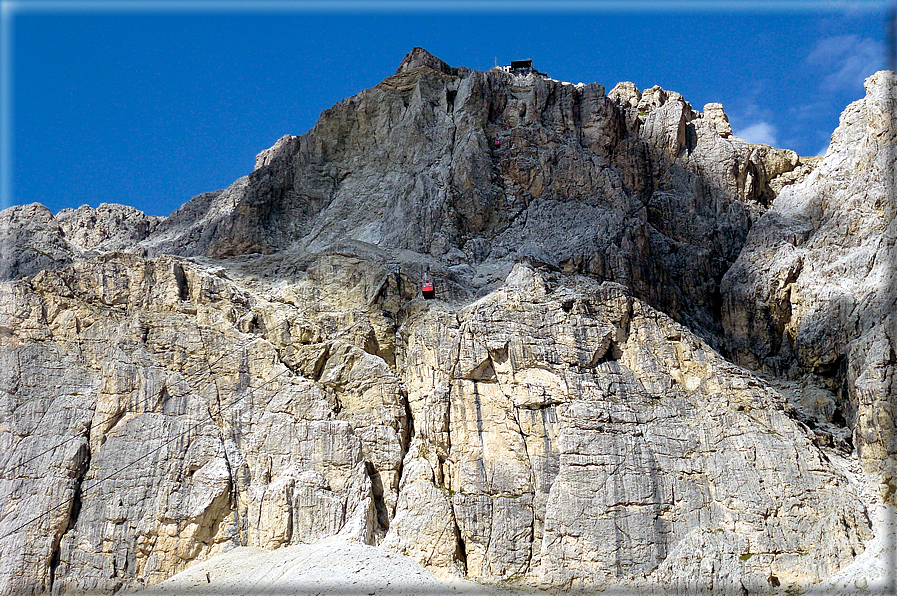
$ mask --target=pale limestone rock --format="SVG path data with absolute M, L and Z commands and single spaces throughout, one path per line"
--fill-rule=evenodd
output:
M 714 108 L 698 114 L 676 92 L 620 84 L 605 96 L 604 87 L 454 68 L 417 47 L 383 83 L 327 110 L 310 133 L 284 137 L 258 156 L 255 171 L 224 190 L 198 196 L 166 219 L 111 205 L 52 214 L 37 204 L 5 210 L 0 320 L 0 591 L 111 591 L 144 587 L 234 547 L 286 548 L 335 536 L 404 553 L 439 575 L 557 589 L 627 586 L 646 591 L 765 592 L 818 582 L 848 564 L 870 532 L 864 504 L 816 444 L 835 444 L 837 415 L 848 418 L 865 464 L 893 478 L 893 309 L 888 310 L 893 218 L 884 173 L 893 139 L 887 74 L 870 78 L 867 98 L 846 110 L 828 156 L 815 170 L 792 153 L 723 135 Z M 725 343 L 742 362 L 775 373 L 804 376 L 792 381 L 762 379 L 726 361 L 713 349 Z M 419 282 L 428 273 L 437 280 L 438 301 L 419 300 Z M 843 227 L 859 244 L 832 240 Z M 846 397 L 826 392 L 846 385 Z
M 146 215 L 133 207 L 122 205 L 102 203 L 95 209 L 85 205 L 75 209 L 62 209 L 55 217 L 66 240 L 73 245 L 85 250 L 103 251 L 108 250 L 126 250 L 150 236 L 164 218 Z
M 29 205 L 11 207 L 0 212 L 0 280 L 21 278 L 37 274 L 41 270 L 69 264 L 78 253 L 78 249 L 64 239 L 62 229 L 53 216 L 51 211 L 42 205 L 34 203 Z
M 768 181 L 782 168 L 765 165 L 766 155 L 713 136 L 720 145 L 699 130 L 701 120 L 678 93 L 655 87 L 642 94 L 631 84 L 621 84 L 608 96 L 600 84 L 571 85 L 539 77 L 516 78 L 496 70 L 483 73 L 452 68 L 418 48 L 408 55 L 396 75 L 324 112 L 316 127 L 302 136 L 286 136 L 258 156 L 256 171 L 222 191 L 201 195 L 167 218 L 139 247 L 150 254 L 225 255 L 275 252 L 289 247 L 315 254 L 347 241 L 427 253 L 456 268 L 453 281 L 469 282 L 480 274 L 479 267 L 512 258 L 531 260 L 624 283 L 642 298 L 712 337 L 716 328 L 713 299 L 725 269 L 736 258 L 751 223 L 771 199 Z M 493 287 L 502 276 L 486 275 Z
M 466 581 L 440 582 L 434 575 L 409 558 L 372 546 L 332 537 L 313 545 L 295 545 L 271 551 L 250 547 L 240 547 L 196 565 L 153 587 L 137 592 L 140 596 L 180 595 L 194 593 L 210 593 L 223 596 L 238 596 L 244 594 L 315 594 L 321 596 L 341 596 L 347 594 L 386 596 L 419 596 L 423 594 L 435 596 L 491 596 L 497 594 L 519 596 L 498 588 L 491 589 Z
M 622 107 L 637 108 L 641 98 L 641 94 L 637 87 L 632 82 L 619 82 L 608 94 L 609 98 Z
M 703 117 L 707 120 L 715 127 L 718 134 L 724 138 L 731 136 L 733 132 L 727 116 L 724 111 L 722 104 L 718 103 L 707 103 L 703 109 Z
M 690 110 L 682 100 L 672 100 L 655 107 L 646 118 L 640 135 L 654 146 L 658 148 L 670 158 L 675 159 L 685 147 L 686 139 L 686 127 Z
M 534 584 L 569 588 L 642 581 L 678 546 L 682 557 L 698 557 L 699 547 L 686 540 L 690 533 L 709 525 L 771 555 L 748 564 L 736 555 L 739 576 L 759 577 L 768 569 L 791 573 L 790 582 L 813 581 L 841 564 L 843 552 L 834 537 L 850 543 L 868 535 L 856 497 L 841 492 L 847 482 L 831 469 L 825 481 L 806 471 L 824 466 L 822 456 L 806 435 L 795 442 L 797 426 L 783 414 L 784 399 L 742 370 L 725 362 L 685 329 L 628 296 L 623 288 L 607 284 L 598 287 L 580 279 L 575 286 L 518 264 L 504 288 L 460 311 L 455 333 L 423 331 L 440 319 L 417 316 L 402 326 L 408 352 L 400 361 L 424 362 L 438 345 L 456 343 L 455 381 L 449 380 L 449 440 L 417 434 L 420 455 L 442 468 L 430 482 L 448 487 L 469 577 L 489 581 L 526 579 Z M 772 503 L 804 500 L 807 483 L 812 484 L 813 506 L 767 522 Z M 829 532 L 833 545 L 805 558 L 812 534 Z M 412 553 L 411 532 L 394 529 L 385 543 L 401 545 L 401 552 Z M 723 585 L 735 571 L 723 568 L 709 579 Z M 431 474 L 414 472 L 418 495 Z M 438 376 L 415 391 L 437 393 Z M 445 408 L 438 402 L 417 401 L 418 407 Z M 813 513 L 843 508 L 841 516 Z M 405 373 L 408 378 L 422 369 L 420 364 Z M 676 572 L 686 574 L 682 562 Z
M 769 183 L 771 190 L 776 197 L 785 187 L 803 182 L 806 178 L 819 164 L 823 158 L 816 156 L 812 156 L 806 157 L 802 156 L 798 158 L 798 164 L 791 171 L 785 171 L 771 179 Z
M 299 146 L 300 138 L 293 135 L 285 135 L 278 140 L 274 146 L 259 153 L 256 157 L 255 166 L 255 170 L 274 165 L 279 161 L 283 162 L 291 155 L 295 153 Z
M 639 118 L 640 114 L 638 106 L 642 96 L 637 87 L 632 82 L 619 82 L 608 94 L 608 98 L 616 104 L 622 110 L 626 130 L 628 135 L 632 136 L 636 136 L 641 122 Z
M 867 96 L 845 109 L 828 152 L 819 165 L 801 183 L 785 188 L 768 211 L 751 230 L 747 245 L 723 280 L 724 304 L 722 314 L 728 342 L 736 358 L 745 364 L 795 378 L 806 375 L 831 392 L 837 408 L 805 412 L 811 423 L 847 423 L 854 431 L 854 442 L 868 470 L 880 473 L 883 495 L 893 501 L 897 488 L 894 466 L 897 444 L 894 429 L 894 325 L 895 233 L 893 175 L 896 129 L 893 123 L 893 106 L 897 92 L 893 74 L 885 70 L 866 79 Z
M 389 534 L 381 544 L 383 548 L 408 556 L 431 570 L 437 577 L 450 578 L 466 573 L 464 553 L 459 552 L 459 533 L 453 512 L 450 489 L 436 481 L 433 470 L 422 451 L 423 443 L 416 441 L 411 444 L 405 463 L 399 500 Z
M 314 541 L 335 534 L 369 542 L 384 532 L 396 500 L 406 421 L 401 389 L 387 390 L 392 372 L 380 359 L 339 341 L 334 342 L 318 379 L 292 373 L 281 361 L 276 345 L 316 338 L 303 331 L 303 320 L 286 305 L 268 302 L 186 261 L 164 257 L 149 262 L 135 256 L 121 255 L 81 260 L 71 268 L 53 270 L 7 286 L 4 327 L 12 331 L 3 338 L 6 404 L 31 403 L 30 409 L 8 409 L 4 471 L 6 517 L 0 523 L 5 533 L 36 513 L 62 503 L 52 514 L 5 539 L 2 574 L 7 591 L 50 582 L 67 590 L 107 590 L 156 582 L 235 543 L 268 547 Z M 24 358 L 38 337 L 46 342 L 39 360 Z M 59 420 L 45 427 L 46 439 L 32 429 L 36 419 Z M 295 339 L 271 321 L 294 321 Z M 28 482 L 27 468 L 55 470 Z M 59 362 L 59 370 L 26 363 Z M 60 439 L 70 439 L 61 449 L 46 450 Z M 46 497 L 21 499 L 33 488 Z M 26 563 L 35 552 L 41 564 Z
M 683 100 L 681 94 L 665 90 L 656 84 L 655 86 L 646 89 L 641 93 L 641 97 L 637 105 L 640 112 L 650 112 L 664 105 L 669 101 Z
M 123 254 L 86 260 L 12 284 L 3 353 L 18 355 L 7 379 L 31 379 L 28 389 L 6 389 L 42 406 L 32 414 L 67 413 L 45 439 L 13 440 L 4 481 L 20 487 L 3 506 L 16 507 L 15 494 L 32 495 L 39 477 L 52 488 L 13 519 L 60 502 L 72 504 L 4 543 L 4 577 L 9 587 L 52 582 L 57 590 L 108 590 L 152 584 L 236 544 L 274 548 L 340 535 L 405 553 L 444 577 L 462 573 L 474 579 L 566 587 L 645 581 L 675 546 L 683 562 L 697 555 L 688 535 L 709 524 L 732 534 L 732 540 L 778 554 L 763 559 L 764 569 L 792 569 L 794 581 L 812 581 L 837 568 L 867 531 L 861 519 L 862 504 L 851 500 L 801 429 L 782 414 L 782 397 L 719 357 L 688 331 L 628 295 L 624 287 L 516 265 L 503 288 L 458 311 L 447 304 L 420 304 L 408 311 L 394 347 L 398 379 L 383 360 L 355 345 L 371 335 L 350 318 L 334 321 L 327 292 L 346 285 L 341 277 L 292 285 L 292 304 L 317 303 L 317 309 L 273 301 L 210 268 L 168 256 L 151 260 Z M 81 374 L 77 397 L 54 392 L 49 372 L 22 364 L 36 337 L 63 355 L 57 374 Z M 325 343 L 326 355 L 311 377 L 286 367 L 288 347 L 302 341 Z M 58 461 L 58 476 L 22 477 L 20 460 L 35 454 L 34 470 Z M 71 435 L 70 458 L 40 452 L 41 445 Z M 364 273 L 343 305 L 367 305 Z M 815 547 L 809 559 L 803 537 L 824 534 L 830 549 Z M 407 446 L 405 402 L 415 423 L 415 442 Z M 798 497 L 810 506 L 792 512 L 786 505 Z M 735 572 L 725 566 L 728 574 L 707 576 L 718 585 Z M 758 569 L 741 564 L 738 572 L 754 578 Z M 823 483 L 806 470 L 825 470 Z M 127 467 L 142 457 L 150 467 Z M 617 526 L 633 538 L 619 541 Z M 766 522 L 771 507 L 783 513 Z M 21 550 L 30 543 L 44 550 Z

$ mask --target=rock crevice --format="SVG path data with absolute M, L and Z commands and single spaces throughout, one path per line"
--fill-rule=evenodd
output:
M 0 212 L 0 394 L 0 593 L 113 591 L 145 587 L 235 547 L 279 549 L 339 536 L 407 555 L 441 577 L 562 590 L 618 586 L 700 593 L 762 593 L 817 583 L 851 562 L 871 534 L 865 503 L 822 449 L 855 447 L 864 466 L 881 477 L 882 498 L 893 502 L 894 418 L 893 198 L 883 182 L 893 161 L 893 74 L 881 72 L 867 80 L 867 97 L 848 107 L 825 158 L 813 159 L 736 138 L 719 103 L 697 111 L 677 93 L 656 87 L 573 85 L 542 77 L 456 68 L 415 47 L 390 78 L 326 110 L 311 132 L 285 136 L 257 157 L 255 171 L 223 190 L 199 195 L 165 219 L 113 204 L 53 213 L 36 204 Z M 436 282 L 438 300 L 423 300 L 417 288 L 426 275 Z

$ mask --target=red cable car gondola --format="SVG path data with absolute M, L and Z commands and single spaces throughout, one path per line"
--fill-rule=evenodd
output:
M 422 282 L 422 293 L 425 299 L 431 299 L 435 298 L 435 291 L 433 281 L 428 279 Z

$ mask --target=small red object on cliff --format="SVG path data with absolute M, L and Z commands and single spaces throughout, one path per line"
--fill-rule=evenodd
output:
M 502 143 L 498 140 L 495 140 L 494 143 L 494 148 L 500 148 L 501 144 Z
M 435 294 L 434 285 L 432 280 L 424 280 L 422 283 L 422 293 L 425 299 L 431 299 L 435 298 Z

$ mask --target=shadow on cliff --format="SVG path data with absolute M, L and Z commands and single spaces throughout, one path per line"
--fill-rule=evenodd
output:
M 175 213 L 148 244 L 150 251 L 224 258 L 288 250 L 317 253 L 346 240 L 419 253 L 447 267 L 469 267 L 467 283 L 483 263 L 523 260 L 568 273 L 580 273 L 625 284 L 633 293 L 688 326 L 723 353 L 720 280 L 738 256 L 754 220 L 770 200 L 769 178 L 753 147 L 724 139 L 677 94 L 654 88 L 649 104 L 641 105 L 642 95 L 606 94 L 600 85 L 572 85 L 532 76 L 523 80 L 497 70 L 484 73 L 451 67 L 418 48 L 407 56 L 395 75 L 325 111 L 313 129 L 299 137 L 287 136 L 258 157 L 255 171 L 222 192 L 205 194 Z

